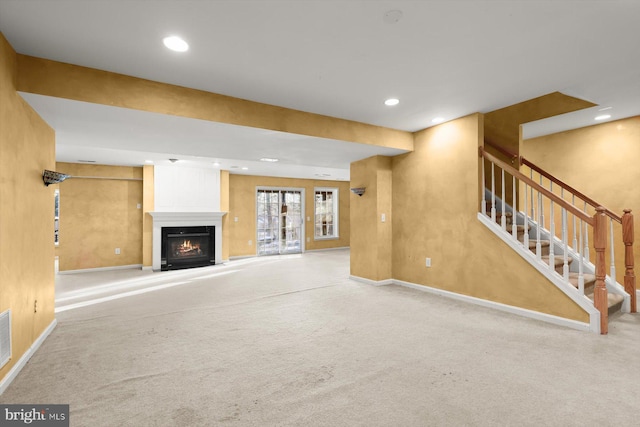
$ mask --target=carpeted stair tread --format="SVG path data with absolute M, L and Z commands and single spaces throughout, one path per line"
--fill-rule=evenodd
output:
M 564 260 L 562 255 L 556 254 L 554 257 L 554 265 L 556 269 L 561 268 L 562 268 L 564 264 Z M 541 257 L 543 262 L 545 262 L 548 266 L 549 262 L 549 255 L 544 255 Z M 567 261 L 569 265 L 573 262 L 573 258 L 569 257 Z
M 623 302 L 625 298 L 621 295 L 609 292 L 607 293 L 608 301 L 608 313 L 611 314 L 615 312 L 620 310 Z M 593 301 L 594 299 L 594 294 L 590 293 L 587 297 Z
M 529 249 L 535 251 L 537 241 L 535 240 L 530 239 L 528 245 L 529 243 Z M 541 238 L 540 243 L 542 248 L 546 248 L 550 246 L 550 241 L 548 240 L 542 240 Z M 519 240 L 524 244 L 524 240 L 522 236 Z
M 594 274 L 583 273 L 584 287 L 585 293 L 590 293 L 595 285 L 596 278 Z M 574 272 L 569 272 L 569 282 L 578 290 L 578 282 L 579 274 Z

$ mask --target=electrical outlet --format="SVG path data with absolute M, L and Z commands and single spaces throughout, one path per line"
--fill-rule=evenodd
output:
M 307 237 L 306 240 L 308 242 L 310 242 L 310 237 Z
M 121 251 L 120 248 L 115 248 L 115 253 L 116 255 L 120 255 Z
M 142 206 L 139 202 L 137 205 L 137 209 L 141 209 Z
M 431 267 L 431 258 L 426 258 L 426 267 Z
M 249 240 L 248 243 L 249 246 L 253 245 L 252 244 L 252 240 Z
M 310 218 L 308 215 L 307 220 L 309 222 L 310 222 Z
M 234 222 L 238 222 L 238 217 L 234 217 Z
M 381 222 L 384 222 L 382 223 L 386 222 L 386 216 L 383 212 L 381 215 Z

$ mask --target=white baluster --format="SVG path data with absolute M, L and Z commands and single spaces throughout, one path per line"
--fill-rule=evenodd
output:
M 615 283 L 616 279 L 615 255 L 614 253 L 614 232 L 613 219 L 609 217 L 610 223 L 610 263 L 611 261 L 610 270 L 610 276 L 611 278 Z
M 583 222 L 584 221 L 580 220 L 580 233 L 579 240 L 580 238 L 579 247 L 579 258 L 578 285 L 578 289 L 580 293 L 584 295 L 584 262 L 583 249 L 584 251 L 583 244 Z
M 501 224 L 502 230 L 506 231 L 506 226 L 505 205 L 505 173 L 504 169 L 501 169 L 501 186 L 502 184 L 501 197 L 502 202 L 501 205 Z
M 544 227 L 545 225 L 545 220 L 544 209 L 543 207 L 540 211 L 539 216 L 540 214 L 540 219 L 539 228 L 540 226 Z M 542 188 L 543 186 L 543 178 L 541 174 L 539 178 L 539 183 Z
M 531 194 L 531 215 L 530 215 L 532 219 L 535 219 L 534 208 L 534 200 L 533 189 L 532 187 Z M 533 169 L 530 169 L 530 178 L 533 182 Z
M 563 258 L 564 263 L 563 266 L 563 274 L 564 280 L 568 282 L 569 278 L 568 250 L 568 235 L 567 216 L 567 212 L 564 207 L 562 210 L 562 233 L 563 247 L 564 251 Z
M 492 161 L 491 166 L 491 185 L 492 183 L 491 192 L 492 199 L 491 202 L 491 218 L 494 223 L 496 220 L 495 198 L 495 165 Z
M 537 239 L 536 244 L 536 255 L 538 260 L 541 260 L 542 255 L 541 252 L 541 230 L 542 226 L 540 223 L 540 218 L 542 210 L 542 195 L 539 191 L 538 194 L 538 216 L 537 221 L 538 219 L 536 238 Z
M 486 202 L 486 198 L 485 191 L 486 193 L 485 176 L 485 161 L 486 161 L 483 157 L 481 162 L 482 164 L 482 198 L 481 207 L 483 215 L 487 215 Z
M 516 199 L 516 180 L 515 176 L 512 176 L 512 235 L 513 239 L 517 241 L 517 220 Z
M 554 244 L 555 231 L 554 208 L 554 203 L 552 199 L 550 202 L 550 219 L 549 248 L 549 267 L 554 271 L 555 261 L 555 256 L 554 251 L 555 253 Z M 550 190 L 553 191 L 553 183 L 551 182 L 550 186 Z
M 527 212 L 528 208 L 527 203 L 528 205 L 528 187 L 526 183 L 525 182 L 524 187 L 524 228 L 523 241 L 524 247 L 527 251 L 529 248 L 529 244 L 528 225 L 529 219 Z
M 588 263 L 589 261 L 590 263 L 589 241 L 588 225 L 585 221 L 585 234 L 584 253 L 584 257 Z M 587 204 L 585 200 L 584 205 L 584 211 L 586 214 L 587 210 Z
M 573 239 L 572 248 L 575 250 L 577 247 L 577 243 L 576 224 L 576 218 L 574 214 L 572 214 L 572 221 L 573 235 Z M 572 203 L 575 207 L 575 194 L 573 194 L 572 197 Z

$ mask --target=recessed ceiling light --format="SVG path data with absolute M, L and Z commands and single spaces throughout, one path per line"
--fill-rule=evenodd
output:
M 155 162 L 152 160 L 145 160 L 145 163 L 149 164 L 153 164 Z
M 216 167 L 219 167 L 220 165 L 220 163 L 219 162 L 215 162 L 212 164 Z
M 399 102 L 399 100 L 395 98 L 391 98 L 384 101 L 384 104 L 388 106 L 394 106 L 398 104 Z
M 240 169 L 244 170 L 248 170 L 248 167 L 243 167 Z
M 438 124 L 436 123 L 442 123 L 445 119 L 441 117 L 437 117 L 432 119 L 432 123 Z
M 605 115 L 600 115 L 594 118 L 596 119 L 593 120 L 599 121 L 608 119 L 612 116 L 608 114 L 603 114 Z
M 164 37 L 163 41 L 164 45 L 169 49 L 178 52 L 184 52 L 188 50 L 189 46 L 186 41 L 181 38 L 177 36 Z
M 265 162 L 277 162 L 280 160 L 276 158 L 261 158 L 260 161 Z

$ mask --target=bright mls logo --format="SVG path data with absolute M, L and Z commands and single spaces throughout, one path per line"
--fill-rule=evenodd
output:
M 27 425 L 31 426 L 48 427 L 69 427 L 69 405 L 0 405 L 0 426 L 23 426 Z

